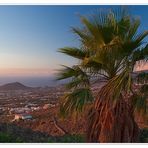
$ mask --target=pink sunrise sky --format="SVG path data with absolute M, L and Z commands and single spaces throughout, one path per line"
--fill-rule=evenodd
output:
M 0 76 L 49 76 L 54 75 L 57 71 L 57 69 L 39 68 L 41 69 L 37 68 L 32 69 L 34 68 L 0 68 Z M 135 67 L 135 71 L 146 70 L 148 70 L 148 63 L 144 63 L 146 64 L 138 65 Z
M 44 69 L 46 68 L 42 69 L 41 68 L 39 69 L 30 69 L 16 68 L 1 68 L 0 71 L 0 76 L 36 76 L 34 77 L 39 76 L 49 76 L 53 75 L 55 71 L 50 69 Z

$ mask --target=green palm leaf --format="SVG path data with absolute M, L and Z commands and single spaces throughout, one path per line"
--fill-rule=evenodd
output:
M 62 116 L 66 116 L 74 112 L 82 112 L 84 108 L 87 103 L 91 103 L 93 101 L 93 97 L 90 89 L 88 88 L 82 88 L 80 89 L 76 89 L 72 92 L 67 94 L 62 98 L 60 110 Z
M 80 59 L 84 59 L 87 55 L 88 53 L 84 50 L 78 48 L 72 47 L 74 48 L 70 47 L 66 47 L 64 48 L 60 48 L 59 51 L 60 52 L 75 58 Z

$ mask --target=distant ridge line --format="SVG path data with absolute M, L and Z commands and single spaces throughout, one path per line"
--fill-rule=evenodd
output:
M 23 83 L 16 82 L 12 82 L 14 83 L 8 83 L 0 86 L 0 90 L 5 90 L 3 91 L 12 90 L 25 90 L 33 88 L 34 87 L 29 87 L 22 84 Z

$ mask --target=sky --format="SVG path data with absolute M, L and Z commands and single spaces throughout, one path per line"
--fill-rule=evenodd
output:
M 61 65 L 67 65 L 69 66 L 75 63 L 76 61 L 67 56 L 57 52 L 59 48 L 67 46 L 78 46 L 78 42 L 76 38 L 71 32 L 71 27 L 76 27 L 80 26 L 79 15 L 87 15 L 94 12 L 98 9 L 107 8 L 118 7 L 116 6 L 82 6 L 84 5 L 78 6 L 32 6 L 7 6 L 1 5 L 0 8 L 0 76 L 43 76 L 54 75 L 54 73 L 57 69 L 61 68 Z M 140 31 L 147 30 L 148 22 L 148 6 L 130 6 L 129 9 L 132 14 L 137 16 L 141 19 L 141 24 Z M 144 65 L 143 68 L 148 70 L 148 65 Z M 147 42 L 148 38 L 144 40 Z

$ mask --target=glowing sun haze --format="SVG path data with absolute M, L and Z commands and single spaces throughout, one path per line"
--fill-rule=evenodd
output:
M 5 77 L 9 76 L 13 76 L 11 77 L 16 76 L 22 77 L 26 76 L 25 77 L 29 76 L 33 76 L 37 77 L 42 76 L 49 76 L 54 74 L 54 70 L 46 69 L 35 69 L 31 68 L 33 69 L 28 69 L 14 68 L 7 68 L 9 69 L 4 68 L 2 70 L 1 68 L 0 76 L 7 76 Z

